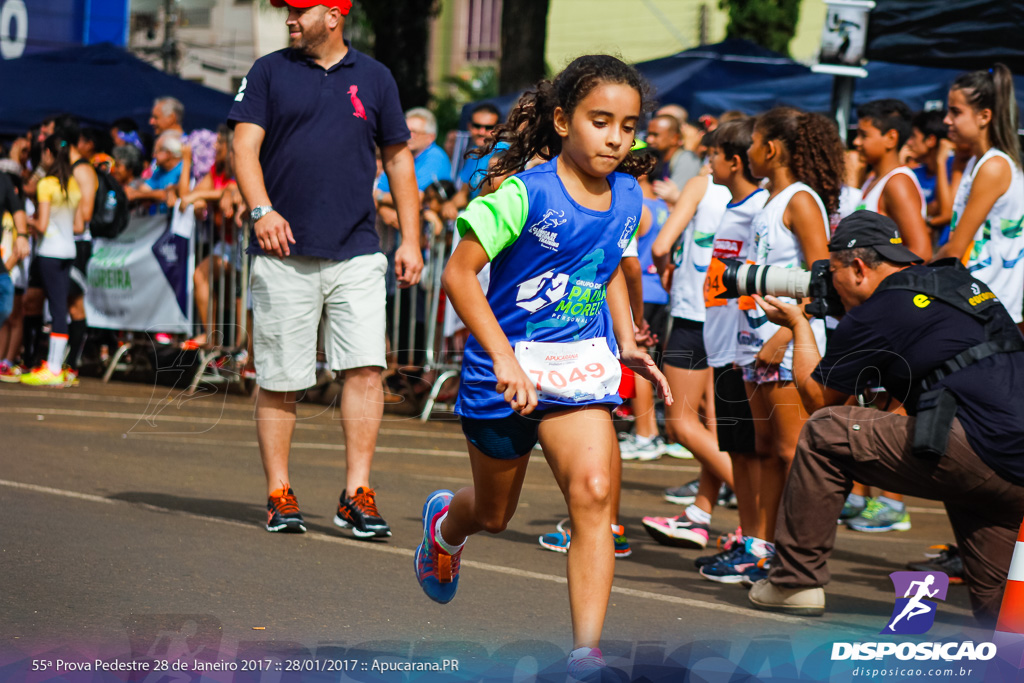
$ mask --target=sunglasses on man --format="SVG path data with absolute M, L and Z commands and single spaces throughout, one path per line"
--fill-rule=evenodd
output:
M 497 124 L 483 124 L 471 121 L 469 125 L 471 128 L 478 129 L 486 131 L 490 131 L 494 129 Z

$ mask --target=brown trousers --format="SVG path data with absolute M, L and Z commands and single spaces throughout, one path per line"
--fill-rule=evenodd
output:
M 962 557 L 972 608 L 979 621 L 995 623 L 1015 543 L 1024 513 L 1024 488 L 1006 481 L 985 464 L 972 449 L 958 420 L 954 422 L 946 455 L 937 460 L 921 459 L 911 453 L 914 418 L 853 406 L 835 406 L 816 411 L 803 428 L 777 518 L 776 551 L 769 578 L 772 583 L 785 587 L 810 587 L 826 585 L 830 577 L 826 563 L 835 543 L 838 517 L 854 481 L 906 495 L 940 501 L 944 504 Z

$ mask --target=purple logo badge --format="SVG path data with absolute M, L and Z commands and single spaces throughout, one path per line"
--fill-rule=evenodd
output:
M 949 581 L 949 576 L 941 572 L 928 572 L 898 571 L 890 574 L 896 597 L 892 615 L 887 625 L 880 633 L 885 634 L 923 634 L 931 628 L 934 622 L 937 606 L 932 600 L 945 600 Z

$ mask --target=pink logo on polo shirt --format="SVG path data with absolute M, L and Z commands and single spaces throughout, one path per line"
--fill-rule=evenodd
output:
M 358 86 L 352 84 L 348 91 L 354 110 L 354 116 L 367 120 L 365 109 L 358 96 Z

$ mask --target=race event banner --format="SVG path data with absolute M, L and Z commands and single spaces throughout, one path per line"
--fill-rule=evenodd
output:
M 192 211 L 182 214 L 175 209 L 173 213 L 132 217 L 126 230 L 115 239 L 93 238 L 93 254 L 88 266 L 88 289 L 86 297 L 87 318 L 91 327 L 120 330 L 174 333 L 187 333 L 191 331 L 191 313 L 193 257 L 190 246 L 195 223 Z

